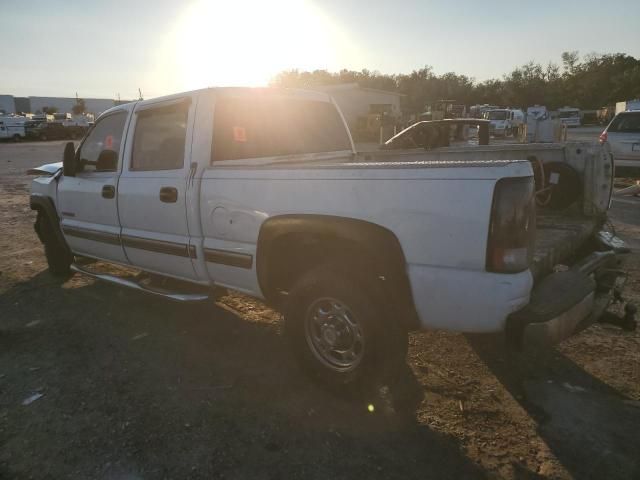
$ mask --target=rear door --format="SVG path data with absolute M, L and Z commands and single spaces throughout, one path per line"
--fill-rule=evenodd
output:
M 130 106 L 123 107 L 100 118 L 76 151 L 78 170 L 75 177 L 62 176 L 58 185 L 57 206 L 63 232 L 72 251 L 79 254 L 122 263 L 128 262 L 120 243 L 120 228 L 116 195 L 118 183 L 119 172 L 122 166 L 122 158 L 125 128 L 128 120 Z
M 138 103 L 132 119 L 131 138 L 127 143 L 124 169 L 119 183 L 118 200 L 124 250 L 131 263 L 145 270 L 184 279 L 193 280 L 197 278 L 192 262 L 196 250 L 190 244 L 190 237 L 187 219 L 187 193 L 192 184 L 188 182 L 191 171 L 190 165 L 192 132 L 197 96 L 186 95 L 162 101 Z

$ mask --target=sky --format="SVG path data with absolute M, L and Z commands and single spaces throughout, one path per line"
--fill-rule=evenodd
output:
M 71 96 L 137 99 L 139 87 L 147 98 L 208 86 L 265 86 L 273 76 L 284 69 L 375 70 L 384 73 L 408 73 L 429 64 L 437 74 L 454 71 L 482 81 L 500 76 L 529 61 L 561 63 L 561 52 L 576 50 L 582 53 L 625 53 L 640 59 L 640 0 L 541 0 L 521 2 L 517 0 L 460 0 L 452 1 L 410 0 L 381 1 L 363 0 L 228 0 L 156 1 L 125 0 L 99 1 L 89 0 L 0 0 L 3 46 L 0 55 L 0 93 L 21 96 Z

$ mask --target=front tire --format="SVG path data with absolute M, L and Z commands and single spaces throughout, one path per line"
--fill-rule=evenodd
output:
M 73 256 L 69 251 L 66 246 L 61 244 L 55 233 L 53 225 L 47 215 L 39 212 L 34 226 L 37 233 L 44 246 L 45 254 L 50 273 L 55 276 L 62 277 L 67 277 L 71 275 L 70 265 L 73 263 Z
M 407 345 L 407 332 L 401 326 L 399 319 L 386 319 L 385 310 L 380 300 L 381 296 L 369 282 L 351 273 L 327 266 L 314 269 L 303 275 L 290 291 L 285 312 L 285 331 L 294 354 L 301 365 L 311 376 L 332 388 L 362 389 L 387 380 L 405 361 Z

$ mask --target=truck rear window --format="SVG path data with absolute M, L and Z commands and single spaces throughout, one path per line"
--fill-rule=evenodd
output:
M 640 112 L 635 112 L 631 113 L 621 113 L 614 118 L 607 130 L 608 132 L 631 133 L 640 133 Z
M 351 150 L 351 144 L 344 124 L 333 103 L 294 99 L 270 98 L 222 98 L 216 101 L 214 116 L 214 125 L 212 155 L 212 161 L 256 158 L 298 154 Z

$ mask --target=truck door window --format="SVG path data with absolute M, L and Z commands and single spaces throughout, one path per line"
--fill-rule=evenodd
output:
M 137 114 L 131 163 L 131 170 L 136 171 L 170 170 L 181 169 L 184 163 L 188 108 L 184 104 L 167 108 L 162 108 L 146 110 Z
M 346 129 L 338 112 L 332 103 L 295 99 L 269 98 L 265 99 L 247 98 L 221 98 L 216 103 L 214 118 L 214 126 L 212 152 L 212 161 L 243 159 L 311 153 L 351 150 L 351 144 Z
M 100 119 L 89 133 L 79 149 L 77 155 L 79 172 L 87 173 L 92 172 L 117 171 L 119 158 L 120 147 L 122 139 L 124 127 L 128 113 L 123 111 L 114 113 Z

